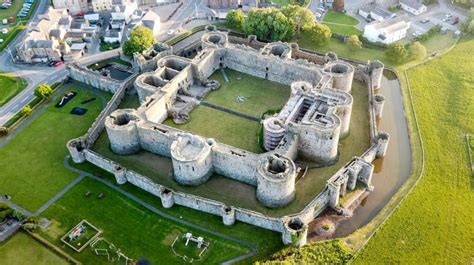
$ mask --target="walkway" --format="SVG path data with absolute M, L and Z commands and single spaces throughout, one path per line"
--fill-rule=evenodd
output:
M 102 183 L 112 189 L 154 213 L 160 216 L 183 225 L 189 226 L 190 227 L 213 235 L 248 247 L 251 251 L 243 255 L 234 258 L 223 263 L 224 264 L 231 264 L 243 260 L 252 256 L 256 254 L 257 250 L 256 246 L 247 241 L 241 240 L 228 235 L 223 234 L 199 225 L 190 222 L 174 216 L 164 212 L 155 207 L 148 203 L 138 198 L 132 194 L 123 190 L 110 182 L 106 180 L 93 175 L 88 172 L 80 170 L 74 167 L 69 164 L 69 156 L 66 156 L 63 163 L 66 168 L 70 170 L 79 174 L 83 177 L 86 176 L 91 178 L 97 181 Z
M 221 111 L 237 116 L 251 121 L 260 123 L 261 120 L 262 119 L 251 116 L 226 108 L 219 106 L 203 101 L 201 101 L 199 105 L 215 109 Z

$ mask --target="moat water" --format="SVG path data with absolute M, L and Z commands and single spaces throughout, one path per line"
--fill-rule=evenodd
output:
M 390 133 L 390 138 L 387 155 L 383 158 L 374 161 L 375 168 L 372 183 L 375 189 L 369 195 L 355 211 L 352 217 L 341 222 L 338 226 L 335 233 L 335 237 L 341 237 L 349 235 L 359 228 L 365 225 L 371 221 L 387 203 L 410 175 L 411 167 L 411 153 L 407 123 L 405 117 L 401 89 L 399 81 L 393 73 L 385 70 L 381 88 L 375 91 L 376 94 L 381 94 L 386 98 L 383 111 L 383 117 L 377 121 L 378 129 Z

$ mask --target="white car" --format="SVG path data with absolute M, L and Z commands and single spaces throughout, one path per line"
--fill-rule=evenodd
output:
M 5 41 L 2 39 L 0 39 L 0 43 L 3 43 Z
M 8 32 L 8 28 L 3 28 L 2 31 L 3 34 L 7 34 Z
M 176 32 L 175 31 L 171 29 L 170 30 L 169 29 L 167 33 L 168 35 L 172 35 Z

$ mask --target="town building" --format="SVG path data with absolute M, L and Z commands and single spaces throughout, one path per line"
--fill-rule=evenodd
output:
M 159 33 L 161 26 L 160 18 L 156 13 L 151 10 L 144 15 L 141 21 L 142 25 L 152 30 L 155 36 Z
M 408 30 L 410 27 L 410 23 L 404 16 L 381 22 L 375 21 L 370 23 L 365 26 L 363 36 L 370 41 L 375 42 L 380 42 L 385 44 L 389 44 L 405 38 Z
M 396 15 L 393 13 L 372 4 L 371 4 L 359 9 L 358 14 L 363 17 L 367 20 L 373 21 L 377 21 L 381 22 L 395 17 Z
M 417 0 L 400 0 L 400 4 L 401 8 L 410 13 L 414 15 L 419 15 L 422 13 L 427 11 L 427 7 L 421 1 Z

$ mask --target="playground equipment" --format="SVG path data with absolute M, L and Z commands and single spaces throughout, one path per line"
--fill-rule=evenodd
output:
M 94 226 L 86 220 L 82 220 L 82 221 L 65 234 L 61 239 L 61 243 L 62 242 L 77 252 L 80 252 L 98 237 L 102 232 L 101 230 Z M 86 232 L 89 230 L 95 231 L 95 233 L 89 238 L 90 233 Z
M 107 256 L 108 261 L 115 262 L 115 261 L 119 262 L 122 260 L 124 260 L 125 265 L 131 264 L 133 260 L 127 256 L 119 249 L 112 243 L 108 242 L 105 238 L 101 237 L 97 237 L 95 240 L 90 243 L 91 249 L 92 247 L 96 255 L 101 256 Z M 108 246 L 108 250 L 107 248 L 100 248 L 96 247 L 99 242 L 102 242 Z M 116 256 L 112 256 L 110 253 L 114 253 L 116 254 Z
M 192 233 L 187 232 L 189 233 L 184 234 L 182 238 L 183 239 L 185 239 L 184 247 L 188 247 L 189 243 L 191 242 L 196 243 L 196 245 L 198 249 L 202 249 L 198 254 L 198 258 L 189 257 L 184 254 L 181 254 L 177 252 L 176 247 L 175 249 L 176 244 L 179 244 L 180 238 L 179 236 L 176 237 L 171 246 L 173 253 L 185 261 L 190 263 L 201 260 L 204 253 L 207 251 L 210 244 L 207 240 L 206 242 L 203 237 L 196 237 L 192 235 Z
M 77 95 L 77 93 L 75 92 L 67 92 L 55 106 L 55 107 L 60 108 L 61 108 L 66 105 L 69 101 Z

